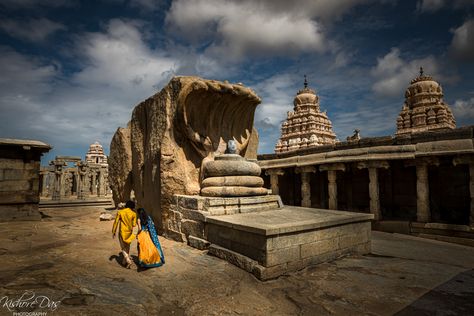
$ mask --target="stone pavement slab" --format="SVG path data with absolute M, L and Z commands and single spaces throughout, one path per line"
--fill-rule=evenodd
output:
M 471 272 L 474 267 L 474 248 L 400 235 L 377 232 L 372 232 L 372 252 L 364 256 L 352 256 L 313 266 L 264 282 L 258 280 L 250 274 L 223 260 L 210 256 L 206 252 L 160 237 L 166 260 L 165 266 L 149 270 L 125 269 L 120 264 L 118 240 L 111 238 L 111 223 L 98 220 L 103 208 L 72 208 L 68 209 L 44 209 L 43 213 L 48 216 L 39 221 L 0 223 L 0 298 L 18 299 L 26 290 L 61 302 L 55 312 L 49 311 L 48 315 L 295 315 L 392 315 L 414 306 L 419 315 L 463 315 L 462 311 L 472 311 L 472 300 L 469 295 L 474 283 Z M 1 303 L 0 315 L 13 315 Z M 135 241 L 132 245 L 132 255 L 137 256 Z M 433 296 L 433 291 L 446 294 Z M 28 311 L 43 311 L 39 307 Z

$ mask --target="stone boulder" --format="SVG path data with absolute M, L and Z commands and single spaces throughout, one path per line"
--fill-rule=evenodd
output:
M 253 125 L 255 107 L 260 103 L 260 99 L 252 90 L 241 85 L 203 79 L 196 77 L 175 77 L 158 93 L 137 105 L 133 111 L 130 127 L 131 152 L 133 187 L 139 208 L 143 207 L 152 214 L 160 232 L 167 232 L 171 230 L 170 216 L 174 216 L 171 208 L 175 194 L 196 195 L 200 193 L 201 166 L 203 161 L 213 161 L 215 156 L 225 153 L 228 140 L 236 140 L 238 153 L 246 158 L 255 159 L 258 137 Z
M 112 139 L 110 146 L 110 154 L 108 158 L 109 171 L 108 178 L 113 195 L 113 199 L 116 207 L 121 203 L 125 202 L 130 199 L 130 193 L 132 189 L 132 157 L 131 148 L 130 129 L 130 125 L 126 128 L 118 128 Z

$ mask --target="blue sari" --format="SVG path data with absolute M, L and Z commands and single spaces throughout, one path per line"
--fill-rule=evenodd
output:
M 138 261 L 141 266 L 147 268 L 158 267 L 164 264 L 165 260 L 164 256 L 152 218 L 148 214 L 147 219 L 145 226 L 142 223 L 142 229 L 137 236 L 138 244 L 138 254 L 139 252 Z

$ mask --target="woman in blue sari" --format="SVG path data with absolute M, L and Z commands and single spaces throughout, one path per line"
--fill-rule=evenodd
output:
M 158 239 L 158 237 L 153 220 L 145 211 L 142 207 L 137 211 L 138 215 L 138 225 L 139 231 L 137 235 L 138 245 L 138 261 L 140 266 L 145 268 L 158 267 L 164 264 L 165 261 L 162 249 Z

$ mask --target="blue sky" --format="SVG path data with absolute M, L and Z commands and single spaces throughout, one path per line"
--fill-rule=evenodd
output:
M 263 100 L 256 110 L 255 124 L 260 134 L 259 153 L 271 153 L 280 133 L 280 124 L 290 109 L 296 92 L 303 84 L 303 74 L 307 75 L 310 87 L 316 90 L 321 99 L 321 108 L 327 112 L 338 138 L 343 140 L 357 127 L 363 136 L 393 135 L 396 119 L 404 100 L 404 91 L 421 66 L 443 86 L 445 99 L 452 108 L 458 126 L 474 125 L 474 1 L 470 0 L 337 0 L 171 0 L 104 0 L 100 1 L 48 0 L 1 0 L 0 5 L 0 137 L 38 139 L 53 145 L 54 149 L 43 158 L 43 165 L 58 155 L 84 156 L 89 144 L 98 141 L 103 144 L 107 154 L 110 141 L 117 127 L 126 125 L 136 104 L 158 91 L 175 75 L 197 75 L 205 78 L 240 82 L 254 89 Z

